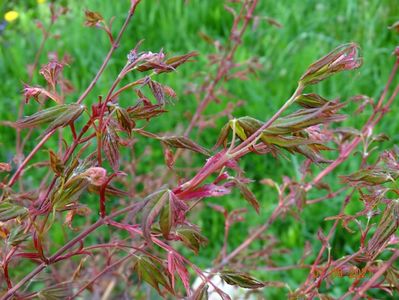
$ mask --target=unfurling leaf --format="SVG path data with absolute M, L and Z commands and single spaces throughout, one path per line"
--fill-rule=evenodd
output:
M 59 105 L 46 109 L 42 110 L 28 117 L 23 118 L 23 119 L 16 122 L 15 122 L 14 126 L 18 128 L 30 128 L 43 124 L 49 123 L 53 121 L 59 117 L 61 115 L 66 112 L 68 108 L 67 105 Z
M 65 183 L 61 178 L 57 182 L 57 187 L 55 191 L 51 197 L 51 201 L 55 210 L 59 211 L 64 209 L 66 205 L 73 202 L 77 200 L 82 193 L 88 188 L 89 182 L 84 176 L 80 176 L 81 174 L 69 178 Z
M 28 103 L 30 98 L 34 98 L 36 102 L 39 102 L 39 96 L 42 95 L 51 99 L 57 103 L 57 104 L 61 104 L 61 99 L 59 95 L 54 92 L 50 92 L 45 89 L 41 87 L 34 87 L 26 85 L 25 85 L 23 90 L 25 98 L 25 103 Z
M 171 136 L 169 137 L 163 137 L 159 138 L 165 145 L 177 148 L 181 148 L 186 149 L 203 154 L 207 156 L 211 155 L 210 154 L 208 150 L 199 145 L 188 138 L 183 136 Z
M 379 185 L 387 182 L 396 180 L 399 176 L 399 170 L 391 169 L 390 168 L 376 167 L 373 166 L 357 171 L 350 175 L 346 176 L 342 176 L 343 182 L 347 182 L 353 185 L 361 184 L 368 185 Z
M 164 155 L 164 159 L 167 166 L 171 169 L 173 169 L 174 163 L 175 163 L 175 159 L 174 155 L 172 151 L 169 147 L 165 145 L 163 148 Z
M 29 210 L 25 207 L 12 203 L 8 201 L 3 201 L 1 202 L 0 203 L 0 222 L 5 222 L 13 219 L 22 217 L 28 214 Z
M 17 246 L 27 240 L 31 238 L 33 236 L 29 233 L 24 233 L 24 228 L 21 226 L 19 226 L 11 230 L 8 236 L 8 241 L 7 239 L 8 244 L 12 245 L 13 246 Z
M 54 173 L 58 175 L 59 176 L 61 175 L 64 169 L 64 165 L 60 157 L 50 149 L 49 151 L 50 161 L 50 166 Z
M 58 77 L 64 66 L 63 64 L 57 61 L 54 60 L 42 66 L 39 73 L 43 76 L 51 88 L 54 90 L 58 79 Z
M 239 120 L 235 119 L 234 119 L 229 122 L 230 126 L 232 129 L 241 140 L 246 140 L 247 138 L 247 134 L 245 130 L 242 126 L 242 125 Z
M 328 103 L 329 101 L 322 97 L 316 94 L 312 93 L 310 94 L 303 94 L 295 98 L 295 103 L 305 108 L 316 108 L 321 107 Z
M 224 186 L 211 183 L 212 184 L 206 184 L 194 190 L 182 191 L 184 192 L 179 193 L 179 198 L 183 200 L 189 200 L 207 197 L 218 197 L 229 194 L 231 191 L 230 189 Z
M 43 110 L 36 113 L 28 117 L 26 117 L 14 123 L 15 128 L 31 128 L 39 125 L 44 124 L 50 123 L 45 131 L 39 136 L 42 137 L 51 131 L 59 127 L 65 127 L 79 117 L 83 112 L 86 106 L 78 104 L 70 104 L 66 105 L 60 105 Z
M 145 207 L 143 211 L 142 221 L 142 225 L 143 235 L 147 242 L 150 243 L 152 242 L 151 235 L 151 227 L 154 222 L 155 218 L 159 215 L 162 209 L 168 202 L 170 195 L 168 190 L 162 190 L 152 194 L 148 196 L 149 200 Z
M 164 90 L 162 85 L 155 81 L 151 80 L 147 83 L 150 88 L 153 94 L 159 105 L 163 106 L 165 103 L 165 95 Z
M 221 146 L 226 147 L 227 145 L 227 140 L 229 135 L 230 129 L 230 122 L 228 122 L 228 123 L 224 125 L 220 132 L 218 139 L 213 149 L 216 149 Z
M 366 247 L 366 253 L 371 256 L 378 254 L 380 250 L 384 248 L 389 241 L 390 237 L 396 232 L 399 227 L 399 200 L 391 200 L 387 205 L 381 217 L 380 221 L 377 226 L 377 228 L 374 234 L 369 241 Z
M 265 129 L 259 139 L 266 145 L 270 146 L 273 151 L 275 146 L 282 148 L 292 153 L 299 153 L 307 157 L 316 163 L 329 162 L 318 153 L 322 150 L 331 150 L 320 141 L 311 138 L 309 131 L 312 126 L 330 122 L 342 120 L 343 117 L 333 112 L 342 105 L 330 102 L 322 107 L 317 108 L 300 110 L 294 113 L 276 120 L 273 125 Z M 217 147 L 223 144 L 226 148 L 229 131 L 233 131 L 241 140 L 245 140 L 254 133 L 265 123 L 251 117 L 247 116 L 232 120 L 227 123 L 223 129 L 215 146 Z
M 162 87 L 164 92 L 166 95 L 167 96 L 171 98 L 176 98 L 176 93 L 171 87 L 163 85 Z
M 234 181 L 237 187 L 240 191 L 241 193 L 248 202 L 256 211 L 259 215 L 259 209 L 260 209 L 258 200 L 257 200 L 255 196 L 252 192 L 247 186 L 247 185 L 238 179 L 236 178 L 235 177 L 233 181 Z
M 129 193 L 127 192 L 112 186 L 108 184 L 105 190 L 105 195 L 108 196 L 115 196 L 120 198 L 123 197 L 128 197 L 129 195 Z M 100 194 L 101 187 L 92 185 L 90 185 L 88 189 L 89 192 L 93 193 Z
M 141 63 L 136 66 L 136 70 L 142 72 L 150 70 L 154 70 L 154 72 L 159 74 L 161 73 L 170 72 L 174 71 L 177 67 L 186 62 L 189 61 L 190 58 L 198 55 L 195 51 L 184 55 L 172 57 L 166 60 L 164 54 L 161 50 L 159 53 L 145 52 L 139 56 L 133 61 L 138 61 Z
M 172 227 L 173 223 L 173 212 L 172 207 L 170 201 L 167 203 L 166 203 L 164 207 L 162 207 L 160 214 L 159 221 L 159 225 L 162 233 L 165 238 L 167 238 Z
M 154 105 L 146 103 L 140 103 L 136 105 L 127 109 L 130 118 L 134 120 L 141 120 L 145 119 L 148 120 L 161 114 L 167 111 L 162 108 L 162 105 L 158 104 Z
M 175 285 L 175 275 L 176 271 L 181 280 L 186 290 L 187 294 L 187 296 L 190 292 L 189 272 L 184 264 L 182 259 L 177 253 L 173 251 L 169 251 L 167 257 L 167 268 L 170 275 L 172 285 L 172 289 L 174 289 Z
M 131 131 L 135 126 L 135 124 L 133 120 L 132 121 L 126 109 L 122 108 L 118 106 L 118 107 L 115 108 L 118 122 L 121 127 L 130 135 Z
M 136 261 L 134 265 L 134 270 L 138 273 L 139 279 L 145 281 L 158 291 L 158 293 L 162 295 L 160 288 L 159 284 L 160 285 L 164 286 L 167 290 L 174 294 L 173 290 L 170 285 L 168 278 L 165 276 L 166 272 L 163 266 L 153 259 L 149 257 L 145 256 L 140 256 Z
M 67 212 L 65 219 L 64 225 L 67 225 L 70 229 L 74 231 L 78 231 L 79 229 L 80 228 L 75 228 L 72 226 L 72 222 L 75 216 L 78 215 L 82 216 L 87 217 L 90 215 L 91 211 L 89 207 L 83 205 L 79 205 L 77 206 L 73 206 L 73 208 Z
M 309 66 L 308 70 L 304 73 L 300 79 L 300 83 L 305 86 L 308 85 L 315 84 L 325 79 L 338 72 L 346 70 L 351 70 L 361 67 L 362 61 L 359 55 L 359 49 L 357 45 L 353 43 L 348 43 L 350 44 L 345 44 L 338 47 L 328 54 L 311 65 Z
M 337 114 L 334 112 L 342 105 L 329 102 L 329 103 L 319 108 L 307 109 L 299 110 L 296 112 L 278 119 L 269 127 L 262 132 L 267 135 L 272 135 L 291 134 L 302 130 L 312 126 L 334 122 L 345 120 L 345 116 Z M 253 132 L 263 125 L 263 122 L 262 122 L 250 117 L 244 117 L 237 119 L 240 126 L 247 132 Z
M 207 244 L 208 240 L 203 236 L 201 234 L 198 230 L 198 229 L 192 226 L 182 226 L 176 230 L 176 233 L 183 243 L 185 245 L 192 250 L 195 254 L 199 254 L 198 253 L 200 246 L 203 246 Z
M 101 14 L 97 12 L 86 10 L 85 13 L 85 21 L 84 25 L 89 27 L 93 27 L 104 20 Z
M 220 272 L 220 277 L 227 283 L 231 285 L 235 285 L 239 286 L 243 288 L 254 289 L 260 288 L 265 286 L 266 285 L 262 282 L 254 278 L 248 274 L 243 272 L 239 272 L 231 270 L 222 270 L 224 271 Z
M 172 71 L 173 69 L 164 63 L 165 54 L 164 54 L 162 50 L 160 52 L 156 53 L 150 52 L 152 51 L 144 52 L 140 53 L 136 58 L 136 59 L 132 61 L 132 60 L 130 59 L 134 57 L 128 57 L 129 61 L 131 61 L 134 63 L 137 63 L 136 69 L 140 72 L 144 72 L 150 70 L 154 70 L 154 72 L 159 73 L 161 72 Z
M 107 172 L 104 168 L 100 167 L 91 167 L 80 175 L 85 177 L 88 178 L 89 182 L 94 185 L 97 186 L 102 186 L 107 180 Z
M 185 217 L 186 212 L 189 207 L 175 195 L 172 191 L 168 190 L 168 202 L 162 207 L 159 218 L 159 223 L 162 234 L 167 239 L 171 230 L 171 228 L 177 224 L 181 224 L 184 223 Z
M 63 282 L 65 283 L 61 283 L 48 287 L 44 288 L 39 292 L 37 293 L 37 297 L 41 300 L 47 300 L 66 299 L 73 295 L 73 290 L 71 282 Z
M 193 295 L 193 300 L 208 300 L 209 297 L 208 292 L 209 285 L 207 284 L 205 284 L 199 291 L 198 289 L 195 295 Z
M 104 152 L 112 168 L 115 172 L 119 170 L 120 163 L 119 160 L 120 156 L 119 152 L 118 137 L 116 131 L 111 126 L 107 126 L 106 133 L 105 131 L 103 143 L 104 147 Z
M 174 69 L 175 69 L 182 64 L 188 61 L 189 61 L 189 59 L 198 55 L 198 53 L 196 52 L 191 52 L 189 53 L 184 55 L 172 57 L 166 60 L 165 63 Z

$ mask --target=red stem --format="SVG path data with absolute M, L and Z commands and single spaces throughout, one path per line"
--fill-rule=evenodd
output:
M 129 212 L 133 213 L 143 208 L 148 201 L 142 201 L 124 208 L 113 213 L 107 217 L 101 218 L 87 228 L 77 236 L 62 247 L 48 259 L 47 263 L 42 263 L 38 266 L 30 273 L 23 278 L 14 286 L 5 293 L 0 299 L 1 300 L 6 300 L 11 298 L 22 286 L 44 270 L 47 266 L 57 262 L 58 258 L 77 244 L 84 240 L 88 235 L 98 228 L 106 224 L 114 218 L 125 213 Z
M 15 183 L 19 177 L 21 173 L 27 164 L 33 157 L 38 151 L 41 147 L 52 135 L 56 130 L 57 129 L 53 129 L 43 137 L 40 141 L 35 147 L 29 154 L 21 164 L 18 168 L 17 170 L 9 181 L 8 184 L 9 187 L 12 187 Z
M 125 31 L 129 23 L 135 12 L 137 6 L 140 2 L 142 0 L 134 0 L 131 4 L 128 15 L 125 20 L 117 37 L 111 47 L 104 61 L 99 70 L 92 81 L 88 87 L 84 92 L 79 98 L 77 101 L 78 104 L 82 103 L 84 100 L 94 87 L 108 64 L 111 57 L 118 46 L 123 34 Z

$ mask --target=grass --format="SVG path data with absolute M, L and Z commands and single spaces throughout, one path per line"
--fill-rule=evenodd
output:
M 223 96 L 220 104 L 212 103 L 205 113 L 210 114 L 223 108 L 228 103 L 237 99 L 245 99 L 245 106 L 235 108 L 234 116 L 250 115 L 259 119 L 267 119 L 288 98 L 295 88 L 297 80 L 310 63 L 340 44 L 353 41 L 361 46 L 365 65 L 357 71 L 337 76 L 318 86 L 315 91 L 328 98 L 341 97 L 344 101 L 354 95 L 364 94 L 376 99 L 380 94 L 394 60 L 391 55 L 399 36 L 386 28 L 396 21 L 399 14 L 399 6 L 392 0 L 345 0 L 322 1 L 311 0 L 297 1 L 285 0 L 280 1 L 261 1 L 256 14 L 273 18 L 283 25 L 280 30 L 262 21 L 254 30 L 248 30 L 236 56 L 237 61 L 244 61 L 256 55 L 262 64 L 262 69 L 247 81 L 235 81 L 228 83 L 226 87 L 235 99 Z M 181 54 L 195 50 L 201 53 L 196 62 L 188 64 L 172 75 L 160 76 L 156 79 L 174 88 L 179 96 L 170 113 L 157 119 L 150 129 L 156 132 L 180 133 L 189 120 L 180 118 L 184 113 L 192 114 L 196 107 L 195 97 L 183 93 L 189 83 L 200 84 L 202 75 L 213 72 L 215 67 L 206 65 L 206 55 L 215 51 L 213 46 L 200 39 L 198 33 L 202 32 L 223 42 L 227 38 L 232 17 L 224 11 L 222 0 L 179 0 L 171 1 L 143 0 L 116 53 L 91 95 L 104 94 L 126 59 L 126 55 L 140 39 L 145 39 L 141 49 L 155 51 L 163 48 L 168 55 Z M 66 68 L 65 73 L 79 92 L 86 87 L 101 64 L 109 46 L 106 36 L 100 31 L 82 26 L 84 9 L 100 11 L 107 20 L 115 15 L 114 29 L 120 28 L 129 1 L 67 1 L 71 12 L 60 20 L 52 31 L 61 34 L 60 39 L 51 39 L 46 46 L 46 51 L 57 50 L 59 55 L 70 54 L 73 58 L 70 68 Z M 26 65 L 33 61 L 34 54 L 40 42 L 40 31 L 32 26 L 35 18 L 47 23 L 48 12 L 45 5 L 36 5 L 36 1 L 10 1 L 0 4 L 2 10 L 14 9 L 20 12 L 20 18 L 7 26 L 0 36 L 0 76 L 2 80 L 0 87 L 0 120 L 15 120 L 21 98 L 22 82 L 27 80 Z M 243 160 L 242 167 L 247 173 L 247 177 L 257 180 L 251 185 L 262 205 L 261 216 L 256 215 L 250 208 L 245 222 L 234 226 L 230 238 L 231 250 L 240 243 L 250 228 L 265 221 L 276 204 L 276 193 L 269 187 L 259 184 L 259 179 L 268 178 L 281 182 L 284 175 L 297 177 L 300 162 L 290 155 L 286 161 L 276 161 L 269 157 L 251 155 Z M 277 265 L 288 265 L 297 263 L 301 256 L 305 242 L 319 243 L 314 237 L 319 227 L 326 229 L 332 224 L 322 220 L 338 212 L 342 197 L 305 208 L 301 222 L 290 217 L 275 223 L 270 233 L 280 237 L 278 247 L 289 249 L 291 255 L 282 257 L 275 255 Z M 215 253 L 219 252 L 222 241 L 223 221 L 222 216 L 204 205 L 203 209 L 193 215 L 199 222 L 211 244 L 194 260 L 204 267 L 209 267 Z M 399 110 L 396 103 L 390 113 L 377 127 L 377 131 L 387 134 L 391 139 L 382 146 L 387 147 L 399 142 L 399 123 L 394 121 Z M 12 160 L 15 136 L 14 131 L 2 126 L 0 130 L 0 161 Z M 307 272 L 296 270 L 284 273 L 259 272 L 263 279 L 284 281 L 294 288 Z M 215 143 L 219 129 L 226 122 L 227 118 L 218 121 L 215 128 L 210 128 L 202 132 L 193 132 L 191 136 L 197 138 L 201 144 L 210 147 Z M 339 253 L 351 251 L 351 241 L 345 238 L 341 228 L 337 231 L 333 247 Z M 327 179 L 334 188 L 337 174 L 346 174 L 358 167 L 358 161 L 352 158 Z M 225 204 L 232 209 L 243 205 L 238 194 L 212 200 Z M 160 147 L 138 172 L 143 173 L 151 169 L 162 157 Z M 366 115 L 349 117 L 345 124 L 360 128 L 366 119 Z M 336 285 L 332 293 L 337 296 L 343 291 Z M 279 292 L 270 289 L 268 297 L 277 297 Z M 251 249 L 264 245 L 268 242 L 256 242 Z M 32 149 L 36 142 L 33 138 L 26 149 Z M 78 97 L 77 92 L 68 99 L 72 103 Z M 43 150 L 37 158 L 38 162 L 46 154 Z M 347 109 L 348 114 L 353 114 L 353 105 Z M 143 151 L 144 145 L 138 144 L 138 152 Z M 37 75 L 32 82 L 41 83 Z M 34 182 L 34 174 L 29 174 L 30 180 Z M 34 111 L 34 104 L 27 111 Z M 41 57 L 42 64 L 47 58 Z

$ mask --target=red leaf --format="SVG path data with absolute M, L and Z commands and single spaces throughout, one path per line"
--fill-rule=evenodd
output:
M 246 184 L 239 179 L 238 178 L 234 178 L 234 180 L 233 180 L 243 196 L 256 211 L 259 215 L 259 209 L 260 209 L 258 200 L 257 200 L 255 196 L 252 192 L 246 185 Z
M 213 184 L 207 184 L 193 191 L 190 191 L 179 193 L 179 198 L 183 200 L 188 200 L 201 198 L 208 197 L 219 197 L 230 193 L 232 191 L 231 190 L 223 186 L 221 186 Z
M 50 92 L 41 87 L 34 87 L 26 85 L 25 85 L 23 90 L 25 97 L 25 102 L 28 103 L 30 98 L 34 98 L 36 100 L 35 101 L 39 102 L 39 96 L 42 95 L 49 98 L 53 100 L 58 104 L 62 104 L 62 100 L 61 100 L 60 96 L 55 93 Z
M 175 285 L 175 279 L 174 275 L 176 271 L 179 277 L 180 277 L 188 295 L 190 294 L 190 290 L 189 273 L 183 262 L 183 261 L 178 254 L 172 251 L 168 251 L 167 261 L 168 271 L 171 275 L 172 289 L 174 289 Z
M 165 95 L 164 90 L 162 85 L 155 81 L 151 80 L 147 83 L 150 88 L 159 105 L 162 105 L 162 107 L 165 103 Z
M 43 76 L 52 89 L 53 90 L 55 90 L 55 86 L 57 82 L 58 78 L 58 77 L 64 66 L 63 64 L 55 60 L 54 60 L 42 66 L 39 73 Z

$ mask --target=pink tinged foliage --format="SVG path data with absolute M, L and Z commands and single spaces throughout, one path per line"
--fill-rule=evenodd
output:
M 305 163 L 300 169 L 301 181 L 284 178 L 281 185 L 264 180 L 278 190 L 278 205 L 266 223 L 251 233 L 238 248 L 227 254 L 228 232 L 233 223 L 243 220 L 244 209 L 236 209 L 230 212 L 220 204 L 211 206 L 225 216 L 225 248 L 210 274 L 217 273 L 229 284 L 252 289 L 262 288 L 268 285 L 246 273 L 224 267 L 240 260 L 236 258 L 279 217 L 289 210 L 301 211 L 307 203 L 307 188 L 315 187 L 328 190 L 330 199 L 336 195 L 320 179 L 345 160 L 361 139 L 365 144 L 384 139 L 372 135 L 372 128 L 390 106 L 372 102 L 374 111 L 366 130 L 328 130 L 329 123 L 342 121 L 346 117 L 337 113 L 345 104 L 336 100 L 330 101 L 314 93 L 302 94 L 304 87 L 315 84 L 338 72 L 358 68 L 361 64 L 358 47 L 354 44 L 342 45 L 310 66 L 299 81 L 299 86 L 293 95 L 273 117 L 265 122 L 246 116 L 231 120 L 224 126 L 216 145 L 224 148 L 214 155 L 204 147 L 188 138 L 192 128 L 216 123 L 216 118 L 233 115 L 233 107 L 207 120 L 201 114 L 210 101 L 218 102 L 220 96 L 231 96 L 227 90 L 217 85 L 234 78 L 244 81 L 255 70 L 256 58 L 241 65 L 233 61 L 234 54 L 253 15 L 257 1 L 242 1 L 242 10 L 227 8 L 234 18 L 230 44 L 211 40 L 220 53 L 210 56 L 211 63 L 221 64 L 214 76 L 210 74 L 205 83 L 197 92 L 206 94 L 184 135 L 168 136 L 143 130 L 152 118 L 167 112 L 168 98 L 177 96 L 173 89 L 154 80 L 158 74 L 175 71 L 181 64 L 191 61 L 198 53 L 194 52 L 168 58 L 161 49 L 157 54 L 149 51 L 138 52 L 139 43 L 128 55 L 127 62 L 105 95 L 98 95 L 99 102 L 93 105 L 90 120 L 81 128 L 77 120 L 86 109 L 82 104 L 97 82 L 119 43 L 122 35 L 140 0 L 132 0 L 128 16 L 115 41 L 111 31 L 112 18 L 108 25 L 99 12 L 85 11 L 85 25 L 102 29 L 107 33 L 112 45 L 111 49 L 95 78 L 75 103 L 63 104 L 63 95 L 72 88 L 69 82 L 62 78 L 61 72 L 67 61 L 59 62 L 54 54 L 40 71 L 48 85 L 48 89 L 25 85 L 24 92 L 26 103 L 32 98 L 41 103 L 45 97 L 53 100 L 58 104 L 12 123 L 14 127 L 21 129 L 45 126 L 43 134 L 49 137 L 63 127 L 69 126 L 74 137 L 69 141 L 59 141 L 59 149 L 49 150 L 48 162 L 37 164 L 46 167 L 53 179 L 46 177 L 31 195 L 24 191 L 24 183 L 14 186 L 15 179 L 0 184 L 5 191 L 0 200 L 0 237 L 6 239 L 10 247 L 6 247 L 2 262 L 7 298 L 20 297 L 68 298 L 72 289 L 69 285 L 48 285 L 36 294 L 23 294 L 22 287 L 53 263 L 67 259 L 75 255 L 98 255 L 86 250 L 85 238 L 102 226 L 107 224 L 130 233 L 132 239 L 118 240 L 114 243 L 88 246 L 106 256 L 107 266 L 93 280 L 99 279 L 107 270 L 118 272 L 112 261 L 123 247 L 129 249 L 133 265 L 129 270 L 136 272 L 140 280 L 145 281 L 165 297 L 167 291 L 174 297 L 179 297 L 176 276 L 180 278 L 188 296 L 191 296 L 187 264 L 200 274 L 197 267 L 175 251 L 171 245 L 185 246 L 197 254 L 207 242 L 199 227 L 190 223 L 187 212 L 199 208 L 195 204 L 204 198 L 219 197 L 229 194 L 236 187 L 248 203 L 259 213 L 260 206 L 254 194 L 248 187 L 251 180 L 244 177 L 238 163 L 240 158 L 250 152 L 261 154 L 271 153 L 276 156 L 283 150 L 289 153 L 304 155 Z M 365 208 L 352 217 L 342 213 L 332 219 L 342 221 L 344 228 L 353 220 L 361 231 L 360 249 L 354 261 L 369 261 L 377 269 L 379 264 L 374 258 L 396 242 L 395 234 L 398 228 L 398 201 L 388 198 L 388 192 L 398 193 L 394 189 L 381 186 L 399 178 L 397 157 L 393 151 L 382 154 L 377 163 L 368 166 L 365 155 L 361 169 L 343 178 L 345 189 L 352 185 L 357 190 Z M 122 160 L 123 147 L 135 154 L 133 146 L 136 142 L 136 136 L 158 140 L 164 149 L 166 165 L 172 169 L 178 156 L 173 154 L 172 148 L 185 149 L 209 156 L 204 166 L 198 170 L 193 177 L 173 188 L 160 187 L 166 180 L 157 172 L 137 176 L 137 160 L 127 162 Z M 72 222 L 76 215 L 87 216 L 86 228 L 48 258 L 52 244 L 45 234 L 57 220 L 52 217 L 65 212 L 65 224 L 73 231 Z M 333 150 L 325 142 L 345 145 L 339 157 L 325 168 L 315 180 L 306 184 L 312 163 L 331 163 L 318 153 Z M 9 261 L 17 257 L 33 260 L 38 266 L 16 283 L 8 271 Z M 100 218 L 92 223 L 91 212 L 79 197 L 86 191 L 100 195 Z M 314 281 L 298 287 L 299 297 L 312 298 L 318 296 L 321 283 Z M 43 139 L 43 143 L 36 146 L 16 172 L 13 179 L 29 170 L 26 166 L 47 139 Z M 115 178 L 127 191 L 109 186 L 110 180 L 121 174 L 120 168 L 133 174 L 133 185 L 130 178 Z M 322 246 L 319 257 L 323 257 L 324 249 L 330 249 L 330 238 L 337 222 L 329 234 L 317 233 Z M 373 234 L 368 238 L 367 234 L 374 223 L 369 220 L 380 214 L 377 205 L 384 202 L 385 208 Z M 127 74 L 134 71 L 150 73 L 117 89 L 121 82 L 128 79 Z M 109 216 L 104 206 L 109 197 L 117 197 L 120 208 L 110 209 Z M 397 270 L 389 266 L 386 282 L 397 284 Z M 123 108 L 119 99 L 128 91 L 132 92 L 129 99 L 137 101 Z M 295 111 L 285 115 L 285 109 L 293 103 L 301 107 Z M 0 162 L 0 172 L 11 172 L 11 165 Z M 80 282 L 80 266 L 74 272 L 74 285 Z M 324 262 L 316 260 L 311 269 L 325 268 Z M 51 20 L 54 21 L 59 14 L 51 3 Z M 141 202 L 132 198 L 149 192 L 153 192 Z M 140 182 L 145 184 L 145 190 L 141 193 L 133 187 Z M 368 217 L 367 227 L 363 229 L 358 217 Z M 104 287 L 89 282 L 76 295 L 90 287 Z M 326 261 L 331 268 L 340 263 L 338 259 Z M 60 271 L 53 279 L 59 282 L 65 277 Z M 250 251 L 248 259 L 259 258 L 258 253 Z M 206 286 L 195 294 L 206 297 Z M 87 154 L 95 142 L 98 146 L 97 151 Z M 279 25 L 275 20 L 265 18 L 270 24 Z M 107 176 L 108 163 L 114 172 Z M 102 152 L 108 161 L 103 165 Z M 24 251 L 32 246 L 36 252 Z M 228 295 L 221 293 L 222 299 L 229 299 Z M 124 222 L 116 220 L 126 215 Z M 238 266 L 244 268 L 246 260 Z M 43 24 L 43 34 L 48 34 Z M 23 145 L 18 151 L 24 153 Z
M 190 276 L 188 271 L 182 259 L 179 254 L 178 254 L 174 251 L 168 251 L 167 258 L 167 263 L 168 271 L 171 276 L 171 281 L 172 289 L 175 289 L 175 273 L 177 273 L 181 280 L 186 290 L 187 295 L 190 295 L 191 291 L 190 290 L 190 282 L 189 280 Z
M 157 53 L 150 52 L 142 52 L 138 53 L 137 49 L 139 45 L 138 45 L 132 50 L 131 50 L 127 56 L 128 62 L 130 65 L 129 69 L 135 69 L 141 72 L 152 70 L 156 73 L 160 73 L 171 72 L 175 70 L 179 66 L 184 63 L 188 61 L 193 57 L 199 55 L 195 52 L 191 52 L 187 54 L 173 57 L 166 59 L 166 57 L 162 50 Z
M 143 236 L 148 242 L 152 242 L 151 233 L 151 228 L 156 218 L 159 217 L 159 226 L 162 233 L 165 238 L 168 238 L 170 231 L 179 224 L 185 224 L 185 216 L 188 206 L 183 202 L 170 190 L 161 190 L 147 197 L 148 201 L 143 211 L 142 224 Z
M 63 64 L 57 61 L 51 61 L 45 65 L 41 66 L 40 73 L 45 79 L 52 90 L 55 90 L 55 87 L 58 80 L 59 75 L 61 72 L 64 66 Z
M 206 184 L 206 185 L 191 191 L 181 192 L 183 193 L 178 193 L 178 197 L 183 200 L 189 200 L 202 198 L 213 197 L 218 197 L 230 194 L 231 190 L 230 189 L 223 186 L 212 184 Z
M 11 165 L 8 163 L 1 162 L 0 165 L 0 172 L 10 172 L 11 170 Z
M 106 132 L 104 133 L 103 144 L 104 148 L 103 149 L 106 156 L 112 168 L 115 172 L 119 170 L 120 163 L 119 142 L 119 138 L 115 130 L 115 129 L 110 126 L 107 126 Z
M 40 102 L 39 99 L 40 96 L 45 96 L 43 97 L 49 98 L 56 102 L 57 104 L 61 104 L 62 102 L 60 97 L 56 94 L 48 91 L 41 87 L 34 87 L 26 85 L 25 86 L 23 92 L 25 97 L 25 101 L 27 104 L 32 97 L 35 101 Z
M 100 186 L 104 184 L 107 180 L 107 172 L 104 168 L 100 167 L 91 167 L 83 173 L 82 172 L 82 176 L 84 176 L 89 179 L 90 183 L 96 186 Z
M 305 86 L 315 84 L 325 79 L 338 72 L 348 70 L 352 70 L 360 67 L 362 63 L 362 60 L 359 55 L 359 49 L 357 45 L 353 43 L 341 45 L 328 54 L 311 65 L 308 69 L 302 76 L 299 82 Z

